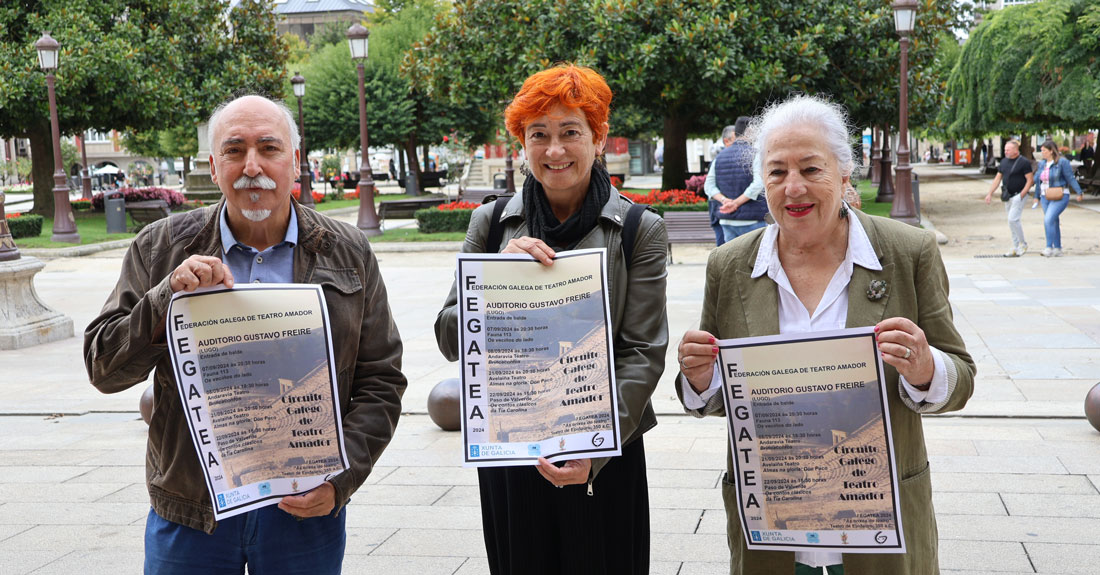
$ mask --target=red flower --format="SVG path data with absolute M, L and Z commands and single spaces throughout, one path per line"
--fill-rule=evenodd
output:
M 457 201 L 437 206 L 437 209 L 443 211 L 468 210 L 476 209 L 480 204 L 470 202 Z

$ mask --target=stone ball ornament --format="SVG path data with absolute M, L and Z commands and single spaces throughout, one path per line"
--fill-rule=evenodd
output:
M 1089 423 L 1098 431 L 1100 431 L 1100 383 L 1095 384 L 1086 396 L 1084 405 L 1086 417 Z
M 139 402 L 139 406 L 141 417 L 147 425 L 150 423 L 154 404 L 154 385 L 150 384 L 144 391 L 141 396 Z
M 445 431 L 457 431 L 461 429 L 461 406 L 460 402 L 461 384 L 459 378 L 449 378 L 441 381 L 430 392 L 427 402 L 427 408 L 430 417 L 435 424 Z

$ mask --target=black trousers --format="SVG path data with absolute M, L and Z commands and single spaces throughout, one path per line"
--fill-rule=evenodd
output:
M 594 481 L 592 497 L 587 494 L 587 484 L 557 488 L 543 478 L 533 466 L 489 468 L 478 469 L 484 534 L 490 572 L 495 575 L 648 575 L 650 544 L 648 489 L 643 441 L 639 438 L 623 448 L 623 455 L 610 460 Z

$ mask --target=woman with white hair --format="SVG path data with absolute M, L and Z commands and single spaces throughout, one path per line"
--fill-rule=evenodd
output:
M 731 457 L 723 487 L 732 573 L 790 574 L 817 573 L 920 575 L 938 572 L 937 536 L 928 463 L 920 414 L 960 410 L 971 396 L 976 367 L 952 321 L 947 277 L 933 234 L 901 223 L 864 214 L 842 200 L 856 167 L 844 110 L 817 97 L 797 96 L 768 108 L 754 124 L 755 149 L 773 225 L 740 237 L 710 253 L 700 327 L 685 334 L 678 349 L 681 370 L 676 386 L 687 411 L 697 416 L 725 414 L 716 365 L 718 339 L 827 331 L 848 327 L 875 326 L 885 374 L 899 484 L 898 489 L 907 554 L 849 554 L 810 552 L 749 551 L 742 531 Z

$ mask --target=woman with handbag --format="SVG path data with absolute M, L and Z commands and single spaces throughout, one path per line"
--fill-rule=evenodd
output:
M 1040 254 L 1046 257 L 1062 257 L 1062 252 L 1059 215 L 1067 208 L 1070 199 L 1064 187 L 1068 186 L 1077 192 L 1076 200 L 1080 202 L 1083 198 L 1082 190 L 1073 175 L 1073 170 L 1069 161 L 1061 156 L 1054 142 L 1048 140 L 1041 145 L 1042 160 L 1038 162 L 1036 184 L 1044 215 L 1044 224 L 1046 240 L 1046 246 Z

